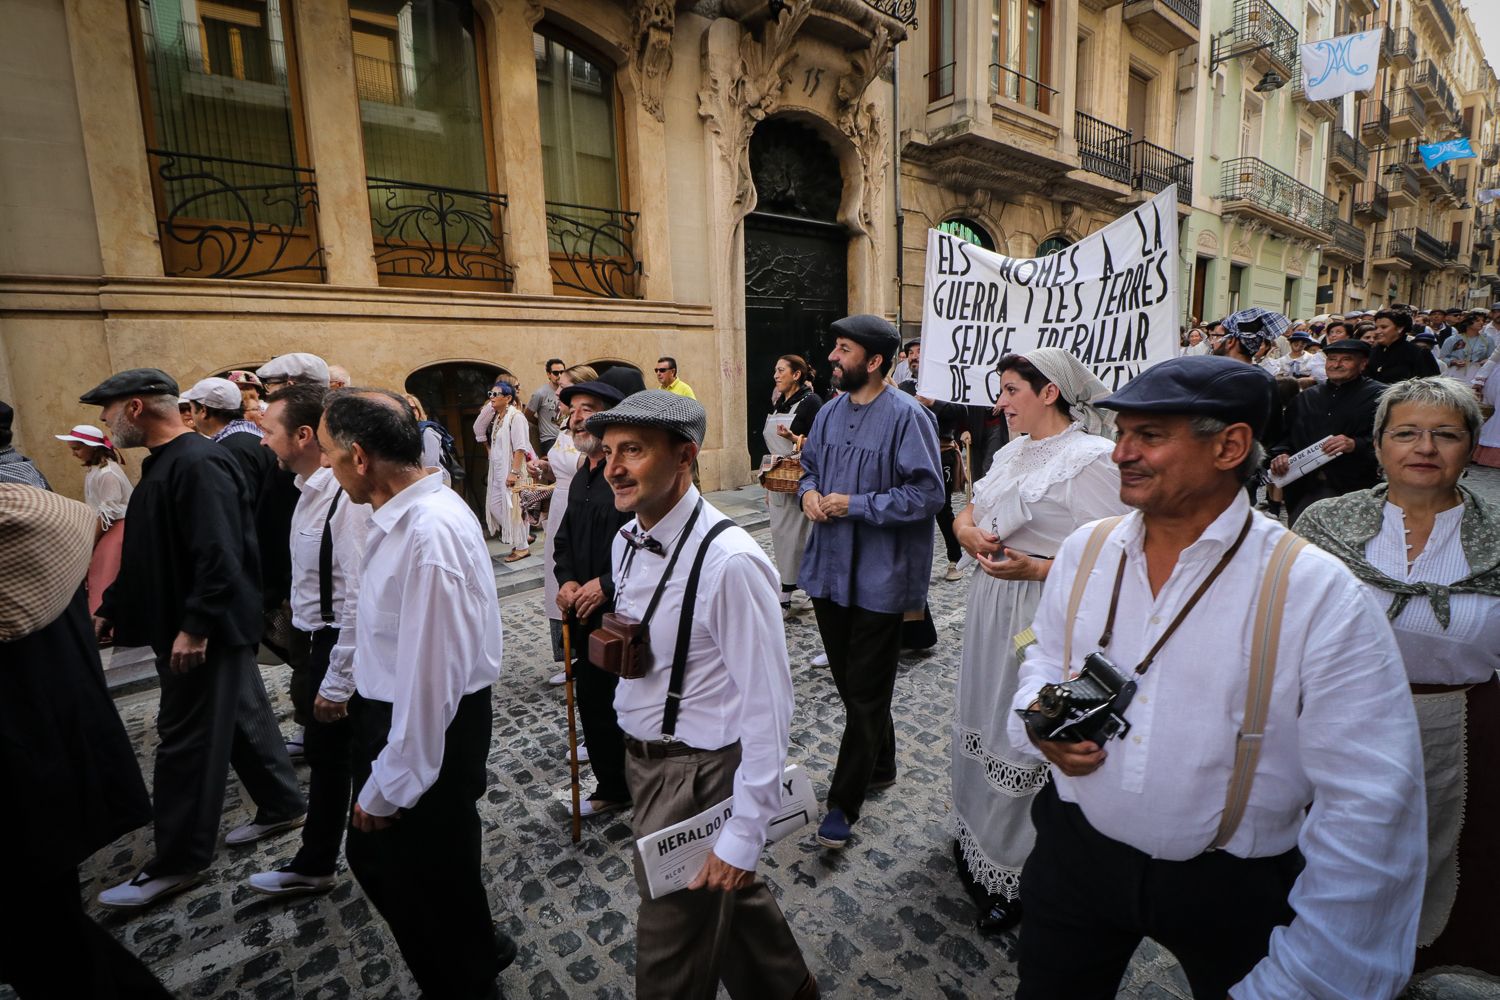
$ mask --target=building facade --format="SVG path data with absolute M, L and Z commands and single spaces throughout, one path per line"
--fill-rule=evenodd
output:
M 1199 39 L 1197 0 L 929 0 L 913 43 L 902 47 L 899 66 L 902 234 L 901 315 L 909 336 L 919 330 L 927 229 L 945 227 L 975 243 L 1014 256 L 1029 257 L 1054 252 L 1099 229 L 1169 185 L 1178 183 L 1181 212 L 1192 189 L 1193 163 L 1176 150 L 1179 66 Z
M 889 58 L 906 34 L 900 19 L 859 0 L 703 0 L 68 0 L 56 4 L 1 0 L 11 29 L 28 40 L 5 65 L 0 107 L 8 180 L 0 202 L 7 238 L 0 247 L 0 396 L 16 406 L 18 443 L 62 490 L 79 493 L 80 472 L 51 435 L 98 416 L 75 398 L 114 369 L 161 366 L 182 383 L 300 349 L 349 368 L 354 383 L 414 392 L 453 431 L 476 470 L 483 462 L 467 431 L 497 373 L 509 372 L 534 389 L 549 357 L 651 369 L 659 355 L 671 355 L 710 413 L 701 477 L 709 489 L 749 482 L 777 354 L 826 355 L 826 322 L 849 311 L 894 313 Z

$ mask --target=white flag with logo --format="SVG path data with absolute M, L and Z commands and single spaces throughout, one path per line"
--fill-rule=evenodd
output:
M 1352 92 L 1373 90 L 1377 69 L 1382 30 L 1378 29 L 1318 41 L 1301 45 L 1302 76 L 1305 94 L 1309 100 L 1329 100 Z

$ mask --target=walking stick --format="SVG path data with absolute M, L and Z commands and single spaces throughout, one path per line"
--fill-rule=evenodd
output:
M 565 689 L 568 719 L 569 755 L 571 774 L 572 843 L 579 844 L 581 837 L 580 789 L 574 693 L 574 679 L 570 641 L 569 618 L 565 618 L 562 625 L 562 640 L 564 656 L 565 678 Z

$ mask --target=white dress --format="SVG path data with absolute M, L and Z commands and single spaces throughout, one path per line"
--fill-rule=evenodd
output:
M 1048 780 L 1045 761 L 1017 752 L 1008 740 L 1007 725 L 1020 665 L 1012 638 L 1030 627 L 1043 588 L 1042 582 L 998 580 L 976 567 L 971 576 L 952 745 L 953 798 L 956 836 L 971 876 L 988 893 L 1012 900 L 1018 895 L 1020 872 L 1035 840 L 1029 812 L 1032 797 Z M 1006 547 L 1035 556 L 1054 557 L 1063 540 L 1082 524 L 1128 510 L 1119 500 L 1119 472 L 1111 459 L 1112 441 L 1086 433 L 1075 423 L 1062 433 L 1034 442 L 1028 435 L 1014 439 L 997 453 L 989 473 L 974 486 L 974 524 L 1002 538 Z
M 527 546 L 528 530 L 523 519 L 518 499 L 507 484 L 507 478 L 513 469 L 517 450 L 525 452 L 528 459 L 532 456 L 527 422 L 518 407 L 513 402 L 502 416 L 496 418 L 489 429 L 489 478 L 486 501 L 486 522 L 490 533 L 514 548 L 523 549 Z
M 129 499 L 133 489 L 121 466 L 112 460 L 107 460 L 86 469 L 84 479 L 85 503 L 99 515 L 101 528 L 106 530 L 116 521 L 125 517 Z
M 558 587 L 554 572 L 555 551 L 554 547 L 555 537 L 566 511 L 568 489 L 583 454 L 576 448 L 570 431 L 561 430 L 546 456 L 555 479 L 556 485 L 551 497 L 545 528 L 544 555 L 544 610 L 549 619 L 561 621 L 563 616 L 556 603 Z

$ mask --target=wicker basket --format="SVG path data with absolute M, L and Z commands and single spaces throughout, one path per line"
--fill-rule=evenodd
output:
M 760 474 L 760 482 L 767 491 L 790 494 L 796 493 L 802 472 L 800 459 L 793 457 L 783 457 L 775 460 L 771 468 Z

